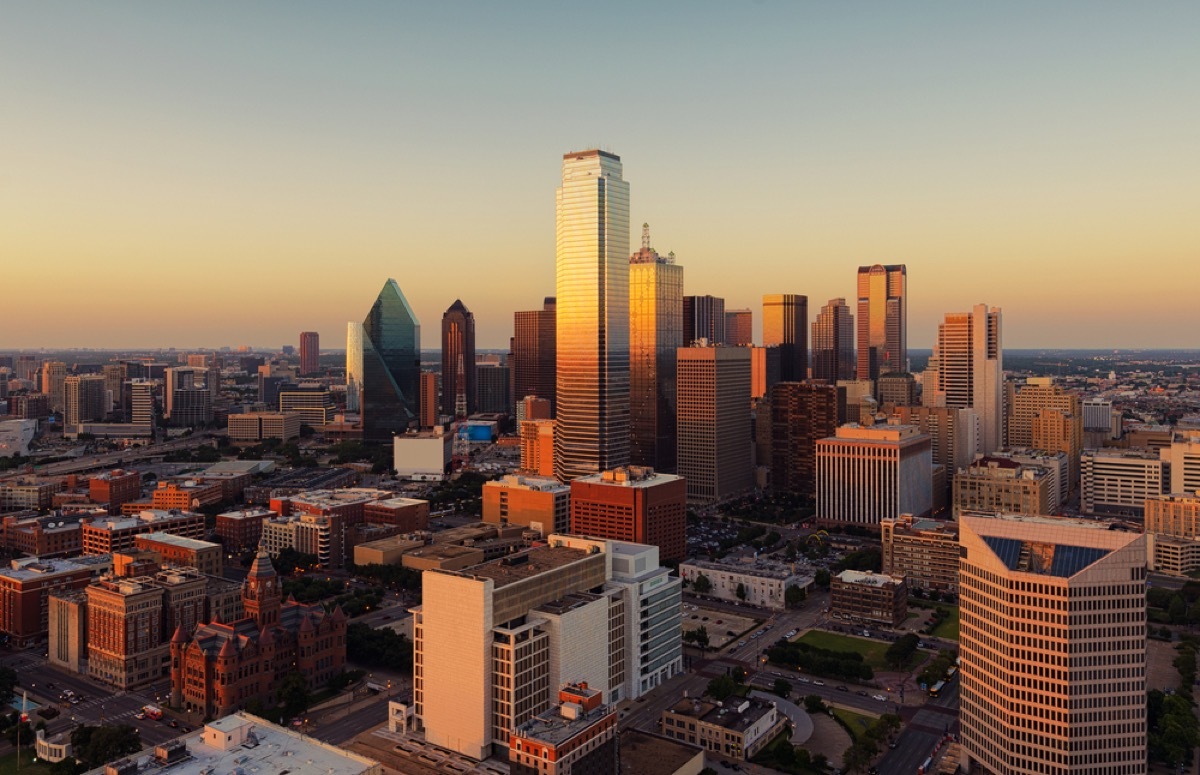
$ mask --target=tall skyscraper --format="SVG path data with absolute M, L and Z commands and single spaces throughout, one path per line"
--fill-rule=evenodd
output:
M 362 379 L 363 375 L 363 328 L 361 323 L 350 320 L 347 324 L 346 364 L 346 410 L 355 412 L 359 411 L 361 407 Z
M 1018 775 L 1082 773 L 1106 775 L 1147 772 L 1146 673 L 1146 535 L 1108 529 L 1104 524 L 1063 519 L 963 517 L 960 522 L 959 598 L 963 601 L 960 624 L 960 716 L 963 763 L 969 771 Z
M 726 338 L 724 302 L 723 298 L 707 295 L 703 296 L 685 296 L 682 301 L 683 319 L 683 336 L 684 346 L 691 346 L 696 340 L 705 339 L 711 345 L 724 344 Z
M 431 371 L 422 371 L 419 377 L 419 430 L 430 430 L 439 423 L 439 411 L 438 374 Z
M 765 347 L 780 347 L 781 372 L 780 377 L 781 381 L 799 382 L 808 379 L 808 301 L 806 296 L 794 294 L 771 294 L 763 296 L 763 343 Z
M 812 324 L 813 378 L 834 384 L 839 380 L 854 380 L 856 372 L 854 342 L 854 319 L 844 298 L 831 299 L 821 310 Z
M 623 180 L 620 157 L 597 149 L 563 155 L 562 185 L 557 191 L 556 213 L 557 363 L 555 458 L 557 477 L 565 480 L 614 468 L 629 463 L 629 184 Z
M 419 420 L 420 324 L 395 280 L 390 278 L 385 283 L 362 324 L 362 395 L 361 412 L 364 441 L 372 443 L 390 443 L 394 434 L 402 433 Z
M 700 505 L 714 504 L 749 491 L 753 486 L 750 391 L 751 387 L 751 348 L 719 347 L 683 347 L 677 353 L 677 430 L 678 436 L 677 473 L 686 479 L 688 503 Z
M 443 314 L 442 323 L 441 357 L 442 363 L 442 414 L 456 418 L 469 416 L 477 411 L 477 399 L 475 353 L 475 324 L 473 314 L 457 299 Z
M 632 463 L 666 473 L 674 472 L 676 463 L 676 350 L 683 345 L 683 315 L 682 311 L 683 267 L 675 263 L 673 253 L 666 257 L 660 256 L 650 245 L 649 228 L 647 223 L 643 228 L 642 248 L 630 258 L 630 458 Z
M 299 371 L 302 376 L 312 375 L 319 372 L 319 332 L 301 332 L 299 345 L 300 357 Z
M 551 402 L 552 412 L 556 395 L 556 365 L 557 355 L 556 340 L 556 297 L 546 297 L 541 310 L 514 312 L 514 334 L 512 343 L 510 364 L 513 382 L 513 401 L 519 401 L 530 395 L 535 395 Z
M 727 310 L 725 314 L 725 344 L 732 346 L 753 346 L 753 314 L 751 309 L 742 309 L 738 310 Z
M 103 420 L 107 412 L 106 379 L 101 375 L 74 375 L 64 378 L 64 426 L 72 430 L 80 423 Z
M 816 445 L 818 440 L 834 436 L 838 426 L 838 394 L 836 386 L 793 382 L 780 382 L 770 389 L 769 417 L 759 420 L 771 423 L 771 457 L 769 461 L 772 472 L 772 485 L 776 490 L 787 491 L 810 497 L 815 493 L 816 471 Z
M 47 395 L 50 401 L 51 412 L 63 412 L 65 407 L 64 383 L 66 376 L 66 363 L 56 361 L 45 361 L 42 366 L 41 377 L 41 392 Z
M 907 285 L 905 265 L 876 265 L 859 267 L 857 276 L 858 298 L 858 337 L 857 378 L 861 380 L 876 380 L 882 373 L 907 371 Z
M 943 323 L 939 325 L 938 335 L 931 360 L 936 361 L 935 384 L 931 386 L 927 384 L 923 401 L 926 405 L 974 409 L 980 420 L 981 451 L 987 455 L 1003 446 L 1003 369 L 1002 314 L 999 308 L 989 309 L 981 303 L 966 313 L 947 313 Z

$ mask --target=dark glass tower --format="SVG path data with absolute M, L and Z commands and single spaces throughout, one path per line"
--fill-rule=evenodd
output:
M 475 324 L 473 315 L 460 300 L 456 300 L 443 315 L 441 348 L 442 358 L 442 414 L 455 418 L 468 416 L 477 412 L 477 398 L 475 352 Z
M 812 378 L 833 384 L 840 380 L 850 380 L 855 378 L 854 319 L 844 298 L 831 299 L 819 312 L 812 326 L 812 351 L 813 355 Z
M 388 279 L 363 323 L 362 350 L 362 421 L 364 442 L 389 443 L 394 435 L 417 425 L 419 398 L 420 349 L 420 324 L 395 280 Z
M 514 333 L 510 366 L 512 370 L 512 398 L 515 403 L 532 394 L 550 401 L 553 407 L 556 395 L 556 297 L 545 297 L 542 310 L 514 312 Z

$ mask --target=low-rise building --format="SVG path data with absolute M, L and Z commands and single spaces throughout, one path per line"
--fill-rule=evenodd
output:
M 216 532 L 225 550 L 231 553 L 239 553 L 258 547 L 261 538 L 263 520 L 279 516 L 268 509 L 260 508 L 249 508 L 240 510 L 227 512 L 217 515 L 215 521 Z
M 546 536 L 555 533 L 569 532 L 570 522 L 570 486 L 551 478 L 513 474 L 494 481 L 484 483 L 482 494 L 482 512 L 484 521 L 491 523 L 521 525 Z
M 83 516 L 74 513 L 70 514 L 61 512 L 43 516 L 21 518 L 15 515 L 3 517 L 2 530 L 4 548 L 28 555 L 42 557 L 71 556 L 80 552 L 82 545 L 81 522 Z
M 256 413 L 229 414 L 227 426 L 230 441 L 241 444 L 254 444 L 267 439 L 278 439 L 285 442 L 299 437 L 302 418 L 300 414 L 291 412 L 254 412 Z
M 223 550 L 221 545 L 197 539 L 174 535 L 169 533 L 156 532 L 135 536 L 135 546 L 136 550 L 154 552 L 159 558 L 159 564 L 165 566 L 184 566 L 194 568 L 204 574 L 220 576 L 223 569 Z
M 1085 451 L 1081 459 L 1081 488 L 1080 505 L 1082 513 L 1089 515 L 1143 517 L 1146 499 L 1166 493 L 1168 483 L 1168 467 L 1158 453 L 1133 450 L 1102 449 Z
M 693 559 L 680 563 L 679 576 L 695 588 L 697 580 L 702 577 L 706 579 L 709 591 L 703 593 L 722 599 L 782 611 L 786 606 L 786 592 L 788 587 L 798 587 L 806 592 L 813 582 L 812 576 L 797 572 L 793 564 L 751 559 L 746 560 L 716 561 Z
M 398 535 L 374 541 L 361 543 L 354 547 L 354 565 L 389 564 L 400 565 L 405 554 L 425 546 L 428 541 L 422 536 Z
M 659 735 L 645 732 L 629 727 L 618 734 L 620 752 L 619 775 L 699 775 L 706 767 L 705 749 Z
M 51 507 L 54 494 L 63 489 L 62 482 L 41 482 L 37 483 L 20 483 L 0 485 L 0 513 L 24 511 L 45 511 Z
M 89 498 L 93 502 L 107 506 L 110 515 L 117 515 L 121 513 L 121 507 L 124 503 L 138 500 L 141 495 L 142 477 L 138 472 L 118 469 L 92 476 L 89 481 Z
M 175 481 L 160 481 L 157 487 L 152 494 L 151 507 L 155 509 L 183 511 L 197 509 L 221 503 L 224 498 L 224 489 L 220 483 L 207 483 L 192 479 Z
M 846 570 L 831 579 L 831 613 L 833 617 L 855 623 L 872 624 L 894 627 L 904 621 L 907 615 L 908 590 L 904 578 L 875 573 Z
M 435 431 L 399 435 L 394 438 L 393 457 L 393 467 L 398 478 L 420 481 L 443 481 L 450 469 L 452 444 L 451 434 L 445 434 Z
M 698 698 L 684 698 L 662 713 L 661 722 L 664 736 L 702 747 L 706 750 L 737 760 L 748 760 L 754 756 L 783 730 L 787 722 L 786 717 L 778 713 L 774 704 L 760 699 L 735 699 L 721 704 Z
M 429 501 L 402 497 L 393 497 L 364 504 L 364 518 L 365 522 L 398 526 L 403 532 L 410 532 L 427 530 L 430 512 Z
M 889 519 L 881 521 L 882 553 L 882 571 L 885 575 L 904 578 L 910 589 L 917 588 L 932 592 L 957 594 L 959 550 L 957 523 L 903 515 L 897 519 Z
M 617 715 L 615 707 L 602 703 L 602 693 L 584 683 L 566 685 L 558 693 L 558 704 L 513 728 L 509 743 L 509 770 L 512 775 L 590 775 L 594 773 L 616 773 L 618 764 Z
M 1033 466 L 1023 465 L 1010 459 L 1001 457 L 981 457 L 965 468 L 957 470 L 953 479 L 953 507 L 955 516 L 968 512 L 1021 514 L 1033 516 L 1050 514 L 1051 490 L 1055 482 L 1048 470 Z
M 83 518 L 82 523 L 82 549 L 84 555 L 102 555 L 134 549 L 136 536 L 153 532 L 163 532 L 194 538 L 202 538 L 205 532 L 205 520 L 203 514 L 184 511 L 147 509 L 125 518 L 103 519 Z
M 1152 569 L 1162 573 L 1183 576 L 1200 566 L 1200 492 L 1193 494 L 1178 494 L 1154 496 L 1145 500 L 1145 532 L 1151 536 L 1152 558 Z
M 12 560 L 10 566 L 0 570 L 0 631 L 9 637 L 12 644 L 20 647 L 45 637 L 49 628 L 49 599 L 52 594 L 83 588 L 93 577 L 93 568 L 62 559 L 51 560 L 34 557 L 18 560 Z

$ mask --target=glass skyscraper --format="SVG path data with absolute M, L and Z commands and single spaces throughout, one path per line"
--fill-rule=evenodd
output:
M 604 151 L 590 150 L 563 155 L 562 185 L 556 192 L 556 243 L 557 334 L 555 475 L 564 480 L 608 470 L 629 463 L 629 188 L 623 178 L 620 157 Z
M 780 377 L 782 381 L 805 381 L 808 377 L 808 315 L 807 296 L 794 294 L 771 294 L 763 296 L 763 342 L 765 347 L 779 346 L 780 356 Z
M 857 376 L 858 380 L 875 380 L 883 373 L 907 371 L 907 341 L 906 328 L 907 308 L 906 265 L 874 265 L 859 267 L 857 275 L 858 305 L 858 345 Z
M 850 380 L 855 378 L 854 319 L 844 298 L 831 299 L 817 315 L 812 327 L 813 378 L 833 384 L 840 380 Z
M 384 285 L 362 325 L 362 388 L 361 411 L 364 442 L 390 443 L 394 434 L 400 434 L 417 424 L 419 404 L 420 342 L 420 324 L 395 280 L 390 278 Z
M 476 412 L 477 400 L 475 351 L 475 323 L 473 315 L 460 300 L 456 300 L 443 315 L 441 348 L 442 358 L 442 414 L 455 418 L 466 417 Z
M 650 247 L 648 225 L 644 225 L 641 249 L 630 258 L 629 276 L 630 298 L 630 459 L 633 464 L 653 467 L 658 472 L 673 473 L 676 467 L 676 350 L 684 345 L 682 300 L 683 282 L 683 267 L 675 264 L 673 252 L 664 258 Z
M 356 412 L 360 410 L 363 372 L 363 328 L 361 322 L 349 321 L 347 325 L 346 366 L 346 410 Z

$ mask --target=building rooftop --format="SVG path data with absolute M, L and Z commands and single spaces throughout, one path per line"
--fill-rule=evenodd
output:
M 217 516 L 226 519 L 259 519 L 277 516 L 273 511 L 263 508 L 258 509 L 246 509 L 223 512 Z
M 696 568 L 742 574 L 755 577 L 776 580 L 783 580 L 807 575 L 797 571 L 793 565 L 761 559 L 752 562 L 728 561 L 719 561 L 700 559 L 688 559 L 681 564 Z
M 386 498 L 391 495 L 391 491 L 367 488 L 347 488 L 335 490 L 312 490 L 298 493 L 287 498 L 291 503 L 302 504 L 319 508 L 333 508 L 352 504 L 373 502 Z
M 630 728 L 620 733 L 619 738 L 620 759 L 619 766 L 619 775 L 673 775 L 695 757 L 702 754 L 701 748 Z
M 835 436 L 823 440 L 887 443 L 894 442 L 909 442 L 922 438 L 929 438 L 927 434 L 921 433 L 920 428 L 914 425 L 892 424 L 862 425 L 855 423 L 848 423 L 838 427 Z
M 402 497 L 394 497 L 383 500 L 378 500 L 372 503 L 371 506 L 376 506 L 390 508 L 400 508 L 414 506 L 429 503 L 425 500 Z
M 118 519 L 98 520 L 92 520 L 89 526 L 93 528 L 114 531 L 126 529 L 132 529 L 143 526 L 147 523 L 161 522 L 167 522 L 187 518 L 193 518 L 201 515 L 195 513 L 176 510 L 146 509 L 133 516 Z
M 207 724 L 198 730 L 161 745 L 146 749 L 124 761 L 137 764 L 137 775 L 155 775 L 168 772 L 172 775 L 206 775 L 210 773 L 240 773 L 258 775 L 282 775 L 286 773 L 336 773 L 340 775 L 359 775 L 380 771 L 380 765 L 372 760 L 289 730 L 243 712 L 238 712 Z M 87 775 L 101 775 L 106 768 L 101 767 L 88 771 Z
M 624 466 L 596 474 L 579 477 L 571 481 L 589 484 L 599 484 L 638 488 L 651 487 L 681 479 L 681 477 L 676 475 L 655 472 L 652 468 L 641 466 Z
M 561 598 L 541 604 L 532 610 L 555 615 L 561 615 L 599 600 L 601 596 L 588 593 L 571 593 Z
M 10 567 L 0 569 L 0 577 L 23 581 L 34 580 L 84 570 L 91 570 L 88 566 L 77 563 L 73 560 L 51 559 L 41 559 L 35 557 L 23 559 L 12 560 Z
M 508 474 L 497 480 L 484 483 L 484 487 L 530 490 L 531 491 L 560 493 L 569 492 L 570 486 L 553 478 L 519 474 Z
M 671 713 L 696 719 L 708 724 L 718 726 L 737 732 L 743 732 L 763 717 L 774 710 L 774 705 L 763 700 L 731 698 L 723 704 L 716 703 L 694 698 L 683 698 L 669 709 Z
M 856 584 L 880 587 L 886 586 L 897 585 L 903 583 L 903 579 L 880 573 L 864 572 L 850 570 L 846 570 L 835 577 L 844 583 Z
M 495 560 L 456 573 L 478 579 L 492 579 L 496 589 L 585 559 L 590 553 L 582 550 L 559 546 L 542 546 Z
M 514 730 L 513 736 L 554 746 L 559 746 L 614 713 L 615 709 L 611 706 L 601 705 L 587 712 L 574 703 L 564 703 L 547 710 L 523 723 Z
M 200 550 L 214 548 L 220 548 L 219 544 L 201 540 L 183 537 L 168 533 L 162 532 L 152 532 L 138 537 L 139 540 L 151 540 L 159 543 L 166 544 L 190 550 Z

